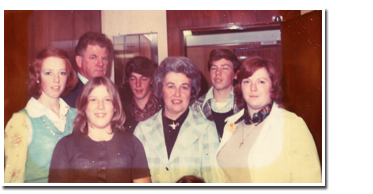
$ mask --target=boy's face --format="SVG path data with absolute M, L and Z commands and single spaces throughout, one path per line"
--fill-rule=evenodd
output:
M 136 100 L 141 100 L 149 96 L 151 92 L 150 91 L 151 86 L 150 88 L 151 81 L 150 77 L 143 76 L 143 75 L 138 73 L 132 72 L 129 78 L 129 84 L 131 88 L 133 95 L 133 96 L 135 99 Z
M 210 78 L 214 89 L 219 90 L 230 89 L 233 85 L 233 81 L 236 77 L 235 73 L 234 72 L 233 63 L 230 61 L 223 58 L 222 59 L 214 61 L 212 61 L 212 64 L 210 68 Z

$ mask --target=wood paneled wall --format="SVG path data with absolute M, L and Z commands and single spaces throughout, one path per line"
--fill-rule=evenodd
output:
M 281 11 L 275 10 L 167 10 L 168 53 L 168 56 L 184 56 L 184 50 L 183 37 L 182 30 L 191 29 L 209 28 L 212 29 L 225 29 L 231 25 L 243 25 L 256 27 L 260 26 L 263 27 L 272 23 L 272 16 L 279 16 Z
M 33 62 L 38 52 L 47 47 L 56 47 L 64 49 L 68 52 L 72 64 L 75 64 L 74 49 L 76 42 L 82 34 L 88 31 L 92 31 L 101 32 L 101 11 L 86 11 L 82 10 L 76 11 L 66 10 L 62 10 L 15 11 L 4 10 L 4 15 L 4 104 L 4 128 L 14 112 L 17 112 L 24 108 L 29 98 L 27 89 L 28 73 L 28 64 Z
M 322 11 L 314 11 L 304 15 L 296 17 L 287 21 L 283 22 L 281 30 L 283 51 L 283 89 L 286 96 L 284 103 L 288 110 L 294 112 L 299 116 L 303 118 L 307 125 L 313 136 L 318 150 L 320 161 L 322 161 L 322 80 Z
M 29 30 L 29 20 L 33 12 L 31 11 L 4 10 L 4 128 L 14 112 L 17 112 L 25 107 L 28 99 L 27 83 L 28 79 L 28 65 L 29 61 L 28 46 L 29 38 L 28 34 Z

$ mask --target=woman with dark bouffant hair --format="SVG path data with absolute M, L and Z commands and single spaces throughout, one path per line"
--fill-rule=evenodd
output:
M 318 155 L 313 138 L 303 119 L 292 113 L 282 108 L 281 73 L 272 61 L 258 57 L 252 57 L 244 61 L 241 66 L 237 75 L 238 83 L 235 87 L 234 91 L 237 98 L 237 104 L 241 111 L 233 116 L 227 118 L 223 136 L 216 155 L 216 160 L 219 167 L 219 178 L 221 182 L 238 183 L 317 183 L 321 182 L 321 173 Z
M 12 116 L 6 127 L 4 137 L 5 158 L 4 183 L 44 183 L 48 182 L 49 167 L 54 147 L 61 138 L 71 133 L 73 126 L 73 120 L 76 115 L 75 109 L 69 107 L 65 101 L 60 97 L 68 94 L 73 89 L 77 82 L 77 77 L 68 58 L 67 52 L 61 49 L 51 48 L 42 50 L 37 56 L 36 59 L 29 67 L 29 78 L 28 89 L 31 97 L 28 102 L 25 108 Z
M 129 133 L 124 133 L 123 123 L 125 122 L 125 115 L 123 111 L 118 91 L 112 82 L 107 77 L 96 77 L 88 81 L 79 95 L 77 103 L 77 116 L 74 123 L 73 134 L 65 137 L 56 145 L 52 158 L 49 175 L 49 182 L 58 183 L 93 183 L 97 182 L 106 183 L 151 183 L 150 174 L 143 146 L 136 137 Z

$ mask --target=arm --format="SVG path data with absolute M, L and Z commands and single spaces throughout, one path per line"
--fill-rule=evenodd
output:
M 219 183 L 218 179 L 217 170 L 215 164 L 215 156 L 219 143 L 218 136 L 216 128 L 215 123 L 209 121 L 210 124 L 208 126 L 205 134 L 203 138 L 203 142 L 202 161 L 202 168 L 201 166 L 202 177 L 205 181 L 207 183 Z
M 132 178 L 134 183 L 150 183 L 152 182 L 150 177 L 151 177 L 146 156 L 145 151 L 142 144 L 138 139 L 137 137 L 133 136 L 133 142 L 132 140 L 133 148 L 134 148 L 132 153 L 133 157 L 132 164 Z
M 286 142 L 287 147 L 287 153 L 291 174 L 291 182 L 295 182 L 300 183 L 300 182 L 311 183 L 321 183 L 321 172 L 319 160 L 317 151 L 312 135 L 309 130 L 306 124 L 302 119 L 298 117 L 296 121 L 292 122 L 287 125 L 290 129 L 287 134 L 290 138 L 289 137 L 289 142 Z
M 69 145 L 69 142 L 66 136 L 57 143 L 52 156 L 49 172 L 48 182 L 51 183 L 66 183 L 70 182 L 69 179 L 69 173 L 70 167 L 69 158 L 69 154 L 67 145 Z
M 5 163 L 6 165 L 4 171 L 4 183 L 23 183 L 24 181 L 25 167 L 27 158 L 28 142 L 28 128 L 32 128 L 31 127 L 28 117 L 23 113 L 15 113 L 8 123 L 5 129 L 4 139 L 5 159 Z

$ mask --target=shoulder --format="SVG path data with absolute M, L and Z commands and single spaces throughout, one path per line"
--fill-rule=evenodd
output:
M 11 118 L 8 122 L 6 126 L 6 131 L 13 130 L 27 129 L 29 123 L 28 122 L 29 119 L 24 110 L 23 108 L 23 110 L 13 114 Z
M 195 102 L 191 105 L 193 109 L 195 109 L 199 107 L 202 107 L 202 105 L 204 101 L 205 97 L 206 99 L 206 94 L 203 95 L 199 97 L 199 98 L 195 100 Z
M 197 125 L 201 125 L 208 124 L 212 123 L 212 122 L 206 119 L 204 118 L 206 117 L 202 117 L 197 111 L 192 108 L 189 109 L 189 113 L 192 117 L 189 118 L 192 119 L 193 119 L 193 124 Z M 188 120 L 188 117 L 187 118 Z

